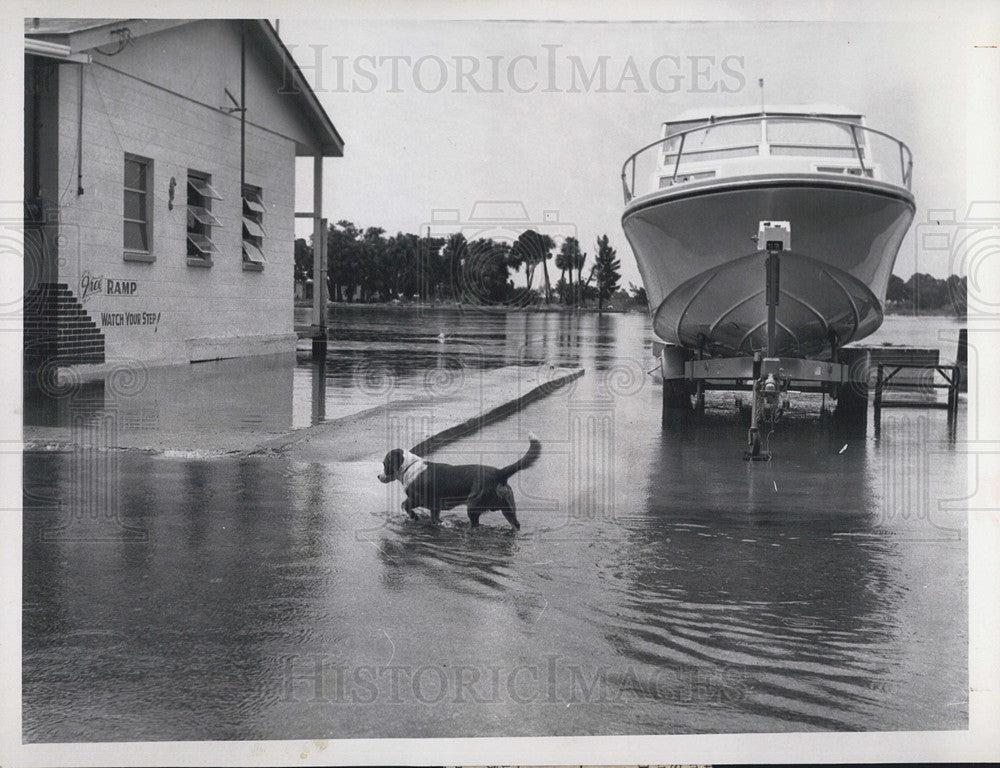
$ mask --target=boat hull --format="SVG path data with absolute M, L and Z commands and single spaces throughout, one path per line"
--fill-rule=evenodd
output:
M 899 246 L 914 216 L 914 200 L 907 190 L 879 181 L 802 176 L 750 177 L 684 185 L 634 199 L 623 214 L 623 228 L 636 257 L 649 298 L 654 330 L 662 341 L 696 349 L 713 356 L 746 356 L 766 347 L 765 253 L 751 240 L 761 221 L 775 220 L 791 222 L 791 249 L 780 254 L 780 290 L 777 311 L 777 355 L 820 358 L 830 354 L 833 338 L 839 346 L 865 337 L 881 326 L 886 291 Z

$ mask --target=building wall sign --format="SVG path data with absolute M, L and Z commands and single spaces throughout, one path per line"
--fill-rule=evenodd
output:
M 136 296 L 138 291 L 138 282 L 134 280 L 124 280 L 91 275 L 89 271 L 85 271 L 80 279 L 79 295 L 82 302 L 86 302 L 88 298 L 94 295 L 119 296 Z
M 155 333 L 161 316 L 161 312 L 101 312 L 100 314 L 102 327 L 143 326 L 153 326 Z

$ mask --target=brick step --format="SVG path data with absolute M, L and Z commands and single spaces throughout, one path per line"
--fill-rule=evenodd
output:
M 103 355 L 99 356 L 70 356 L 66 357 L 60 356 L 56 358 L 57 363 L 61 365 L 95 364 L 104 363 Z
M 60 365 L 103 363 L 105 359 L 105 341 L 103 332 L 66 283 L 42 283 L 31 288 L 25 294 L 26 313 L 24 326 L 25 350 L 24 357 L 26 366 L 37 367 L 52 359 Z
M 92 340 L 84 342 L 73 342 L 61 343 L 57 345 L 57 351 L 61 352 L 66 351 L 77 352 L 84 351 L 103 352 L 105 348 L 103 343 L 97 342 Z
M 61 322 L 57 324 L 60 331 L 79 331 L 98 328 L 93 320 L 76 320 L 71 322 Z

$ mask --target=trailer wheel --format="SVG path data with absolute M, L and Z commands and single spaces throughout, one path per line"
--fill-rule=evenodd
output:
M 868 406 L 868 386 L 866 382 L 860 381 L 851 381 L 839 385 L 836 411 L 846 414 L 854 414 L 866 411 Z
M 686 423 L 688 418 L 692 413 L 691 398 L 686 382 L 682 380 L 664 380 L 663 385 L 663 393 L 661 423 L 666 426 L 675 422 Z
M 691 410 L 691 399 L 686 380 L 665 380 L 663 383 L 663 409 L 680 410 L 678 409 Z
M 840 361 L 850 366 L 850 379 L 837 387 L 837 403 L 834 413 L 834 420 L 844 425 L 864 426 L 867 422 L 870 356 L 867 349 L 847 347 L 840 350 L 839 355 Z
M 690 351 L 678 345 L 665 344 L 660 352 L 661 362 L 661 372 L 663 384 L 663 415 L 665 420 L 668 411 L 691 411 L 691 391 L 689 382 L 684 378 L 685 372 L 685 363 L 690 356 Z
M 867 415 L 868 411 L 867 382 L 846 382 L 840 385 L 838 394 L 837 405 L 833 413 L 834 426 L 836 431 L 854 435 L 863 435 L 867 430 Z

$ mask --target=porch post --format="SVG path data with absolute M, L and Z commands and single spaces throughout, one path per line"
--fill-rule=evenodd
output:
M 326 310 L 327 306 L 326 265 L 327 260 L 326 245 L 326 220 L 322 216 L 322 178 L 323 158 L 319 151 L 314 157 L 313 219 L 314 226 L 313 239 L 314 258 L 313 271 L 313 326 L 315 330 L 312 342 L 312 356 L 314 360 L 325 361 L 328 341 L 327 335 Z
M 313 188 L 313 246 L 314 252 L 313 275 L 313 325 L 321 330 L 325 336 L 326 322 L 326 306 L 325 297 L 326 293 L 325 278 L 326 254 L 323 246 L 325 242 L 322 219 L 322 208 L 323 156 L 318 153 L 314 155 Z

